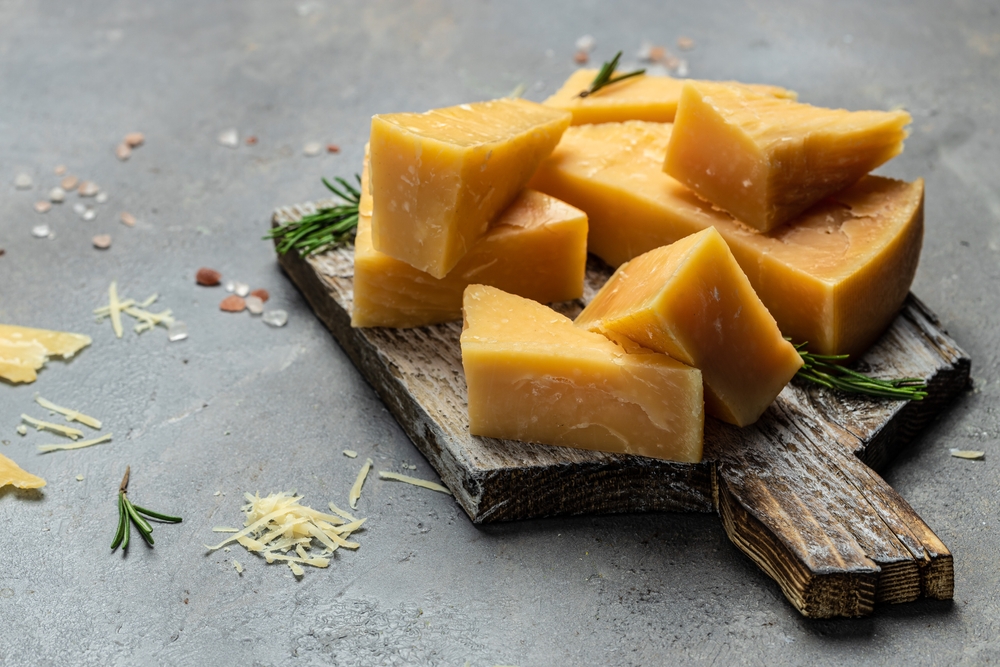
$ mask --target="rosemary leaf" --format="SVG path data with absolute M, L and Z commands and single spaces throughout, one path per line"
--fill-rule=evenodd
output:
M 796 374 L 797 378 L 831 389 L 849 393 L 900 400 L 921 400 L 927 396 L 927 384 L 921 378 L 907 377 L 890 380 L 873 378 L 833 362 L 847 361 L 848 355 L 823 355 L 810 353 L 805 349 L 807 342 L 793 345 L 803 360 L 803 365 Z
M 645 69 L 640 69 L 615 77 L 614 73 L 618 65 L 623 51 L 619 51 L 611 61 L 605 62 L 592 82 L 589 88 L 579 93 L 578 97 L 584 98 L 611 84 L 633 77 L 641 75 L 645 73 Z
M 183 521 L 181 517 L 172 516 L 163 514 L 146 509 L 133 503 L 132 502 L 132 507 L 139 513 L 161 521 L 173 523 L 179 523 Z
M 338 177 L 334 179 L 338 185 L 333 184 L 325 178 L 321 179 L 324 185 L 334 194 L 346 203 L 320 209 L 315 213 L 304 216 L 298 221 L 285 223 L 271 229 L 263 238 L 277 241 L 276 250 L 280 256 L 294 249 L 301 256 L 307 256 L 327 251 L 350 240 L 357 225 L 359 216 L 360 191 L 345 180 Z M 359 187 L 361 181 L 360 176 L 355 174 Z
M 123 494 L 119 491 L 118 498 L 118 508 L 119 514 L 118 527 L 113 541 L 111 545 L 111 550 L 113 551 L 120 545 L 124 538 L 125 532 L 125 524 L 127 520 L 125 514 L 122 502 L 123 500 Z

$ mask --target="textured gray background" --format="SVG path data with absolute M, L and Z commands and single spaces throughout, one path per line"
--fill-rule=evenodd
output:
M 0 386 L 1 451 L 50 482 L 41 495 L 0 490 L 0 664 L 519 664 L 989 664 L 1000 662 L 997 431 L 999 230 L 1000 21 L 996 2 L 729 2 L 476 2 L 96 1 L 63 2 L 0 0 L 0 248 L 0 321 L 88 333 L 95 342 L 71 363 L 51 362 L 33 386 Z M 873 618 L 817 622 L 800 618 L 768 578 L 728 543 L 715 516 L 653 515 L 587 517 L 474 527 L 447 496 L 370 478 L 358 511 L 371 518 L 360 549 L 295 582 L 288 570 L 240 552 L 205 554 L 201 544 L 218 539 L 211 526 L 238 523 L 241 492 L 297 489 L 315 506 L 343 502 L 360 463 L 340 455 L 349 446 L 390 471 L 415 462 L 421 477 L 435 476 L 278 268 L 269 244 L 259 240 L 272 207 L 322 196 L 318 178 L 357 171 L 371 113 L 415 110 L 499 96 L 523 82 L 531 99 L 542 100 L 572 71 L 573 41 L 587 32 L 597 37 L 596 61 L 637 50 L 642 39 L 670 46 L 683 34 L 697 41 L 688 57 L 691 76 L 773 83 L 796 89 L 806 102 L 851 108 L 907 107 L 915 118 L 905 153 L 880 171 L 891 176 L 927 179 L 927 237 L 914 289 L 972 356 L 976 383 L 886 474 L 954 552 L 956 571 L 955 603 L 925 602 L 878 609 Z M 21 412 L 45 416 L 31 401 L 33 392 L 104 418 L 115 442 L 88 450 L 37 455 L 34 446 L 57 438 L 13 432 Z M 118 340 L 91 316 L 114 278 L 129 297 L 154 293 L 191 327 L 190 340 L 170 345 L 162 330 Z M 158 527 L 155 551 L 136 543 L 126 558 L 108 551 L 116 516 L 114 492 L 126 464 L 132 464 L 135 501 L 185 516 L 183 525 Z M 284 330 L 216 309 L 223 292 L 194 286 L 193 273 L 202 264 L 272 292 L 272 304 L 291 313 Z M 65 204 L 42 216 L 30 207 L 54 184 L 57 163 L 98 182 L 112 195 L 93 222 L 82 222 Z M 131 129 L 146 132 L 147 142 L 124 164 L 111 155 L 116 142 Z M 230 126 L 261 138 L 256 147 L 222 148 L 214 137 Z M 300 147 L 309 140 L 338 142 L 342 154 L 303 158 Z M 948 447 L 985 449 L 985 463 L 950 459 Z M 20 170 L 34 174 L 35 190 L 15 192 L 11 181 Z M 92 234 L 111 232 L 115 245 L 104 253 L 89 246 Z M 42 221 L 53 226 L 55 240 L 34 240 L 28 230 Z M 122 209 L 140 218 L 133 230 L 116 221 Z M 228 561 L 234 555 L 247 566 L 240 577 Z

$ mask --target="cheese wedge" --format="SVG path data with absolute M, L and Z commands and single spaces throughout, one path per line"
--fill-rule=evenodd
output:
M 743 86 L 708 82 L 689 82 L 684 85 L 663 169 L 706 199 L 757 230 L 768 231 L 788 221 L 828 195 L 844 189 L 901 152 L 911 118 L 905 111 L 851 111 L 821 108 L 763 94 Z
M 542 159 L 549 155 L 570 123 L 570 114 L 521 99 L 502 99 L 434 110 L 423 114 L 407 113 L 377 115 L 372 118 L 370 142 L 371 186 L 374 196 L 372 216 L 372 240 L 374 248 L 437 278 L 443 278 L 488 228 L 489 223 L 508 206 L 525 185 Z
M 86 335 L 0 324 L 0 377 L 14 383 L 31 383 L 37 378 L 36 371 L 42 367 L 50 357 L 60 357 L 68 359 L 81 349 L 91 343 L 91 338 Z
M 907 294 L 918 263 L 923 234 L 923 180 L 908 183 L 870 176 L 810 209 L 790 223 L 763 235 L 713 207 L 661 170 L 672 125 L 633 121 L 569 128 L 560 145 L 537 171 L 530 185 L 587 212 L 589 220 L 588 249 L 613 266 L 713 225 L 721 233 L 757 294 L 777 322 L 782 333 L 797 342 L 808 341 L 811 352 L 856 355 L 868 348 L 891 323 Z
M 646 348 L 666 354 L 703 372 L 707 414 L 741 427 L 755 422 L 804 363 L 794 347 L 782 336 L 773 318 L 759 299 L 720 234 L 711 227 L 669 245 L 647 252 L 621 266 L 576 319 L 577 325 L 595 332 L 612 331 Z
M 640 120 L 659 122 L 670 122 L 674 120 L 685 79 L 676 79 L 666 76 L 639 75 L 610 85 L 584 98 L 579 97 L 580 92 L 588 89 L 599 70 L 595 69 L 579 69 L 572 74 L 558 91 L 542 103 L 547 106 L 572 112 L 572 125 Z M 777 86 L 745 84 L 751 89 L 765 95 L 796 100 L 796 93 Z
M 42 487 L 46 485 L 46 481 L 39 477 L 29 473 L 20 468 L 16 463 L 2 454 L 0 454 L 0 489 L 9 484 L 22 489 L 32 489 Z
M 574 326 L 570 319 L 540 304 L 487 286 L 473 285 L 466 290 L 464 299 L 465 327 L 461 337 L 462 355 L 468 389 L 470 432 L 475 435 L 646 456 L 693 463 L 701 460 L 704 423 L 702 373 L 662 354 L 636 349 L 629 353 L 603 336 Z

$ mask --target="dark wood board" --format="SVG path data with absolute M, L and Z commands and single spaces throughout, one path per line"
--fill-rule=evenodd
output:
M 354 249 L 344 248 L 305 259 L 291 252 L 279 258 L 282 267 L 372 386 L 475 523 L 575 514 L 668 511 L 718 512 L 730 540 L 776 581 L 790 602 L 804 615 L 817 618 L 870 615 L 876 602 L 899 603 L 921 598 L 950 599 L 954 589 L 952 554 L 900 495 L 876 474 L 969 383 L 970 361 L 924 305 L 911 294 L 891 327 L 857 366 L 879 377 L 919 376 L 929 382 L 929 397 L 916 403 L 848 396 L 792 382 L 756 424 L 742 429 L 707 418 L 704 460 L 697 465 L 471 436 L 468 432 L 466 393 L 459 343 L 460 321 L 405 330 L 350 328 Z M 594 259 L 588 265 L 584 299 L 555 307 L 573 317 L 610 275 L 611 269 Z M 271 224 L 291 221 L 316 209 L 311 203 L 276 210 Z

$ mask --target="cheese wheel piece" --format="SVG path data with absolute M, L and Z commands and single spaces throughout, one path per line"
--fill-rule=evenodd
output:
M 788 221 L 828 195 L 844 189 L 901 152 L 911 118 L 905 111 L 851 111 L 821 108 L 763 94 L 743 86 L 706 82 L 689 82 L 684 85 L 663 169 L 706 199 L 759 231 L 768 231 Z
M 475 435 L 646 456 L 693 463 L 701 460 L 704 424 L 702 373 L 667 356 L 647 350 L 628 352 L 603 336 L 574 326 L 570 319 L 538 303 L 487 286 L 473 285 L 466 290 L 464 299 L 465 327 L 461 337 L 462 355 L 468 389 L 470 432 Z
M 892 322 L 908 292 L 917 267 L 923 235 L 923 180 L 908 183 L 874 176 L 863 177 L 857 184 L 821 202 L 785 225 L 765 234 L 751 229 L 706 202 L 661 169 L 672 125 L 632 121 L 569 128 L 559 146 L 538 170 L 530 185 L 588 213 L 588 250 L 615 267 L 643 253 L 712 226 L 718 230 L 784 335 L 798 342 L 808 342 L 812 353 L 857 355 L 867 349 Z
M 802 365 L 802 359 L 793 346 L 783 338 L 772 316 L 760 301 L 720 234 L 711 227 L 672 244 L 652 250 L 621 266 L 578 317 L 575 324 L 595 332 L 612 331 L 644 347 L 668 355 L 703 372 L 707 414 L 741 427 L 755 422 Z
M 570 114 L 521 99 L 502 99 L 434 110 L 422 114 L 406 113 L 375 115 L 372 120 L 370 141 L 372 209 L 372 247 L 435 277 L 443 278 L 486 231 L 489 224 L 521 191 L 541 161 L 549 155 L 570 123 Z
M 572 74 L 558 91 L 542 103 L 547 106 L 572 112 L 572 125 L 640 120 L 659 122 L 674 122 L 682 89 L 687 80 L 661 76 L 640 75 L 611 84 L 584 98 L 579 97 L 580 92 L 589 88 L 599 69 L 579 69 Z M 744 84 L 751 89 L 778 98 L 796 99 L 796 93 L 777 86 L 750 84 Z
M 50 357 L 60 357 L 68 359 L 81 349 L 91 343 L 91 338 L 85 335 L 63 332 L 0 324 L 0 377 L 14 383 L 31 383 L 37 378 L 36 371 L 42 367 Z
M 42 487 L 46 485 L 46 481 L 39 477 L 29 473 L 20 468 L 15 462 L 0 453 L 0 489 L 9 484 L 22 489 L 32 489 Z

